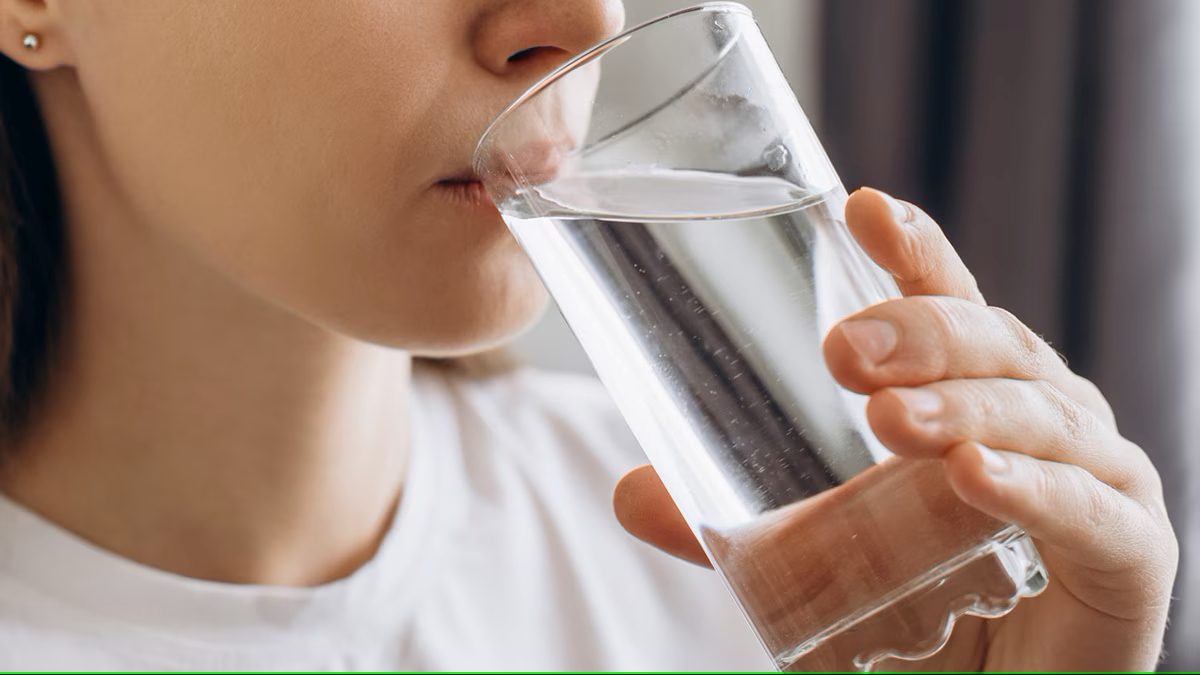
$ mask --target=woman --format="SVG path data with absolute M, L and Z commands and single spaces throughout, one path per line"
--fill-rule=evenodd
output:
M 479 378 L 412 360 L 467 354 L 501 344 L 528 324 L 545 304 L 540 284 L 493 209 L 479 209 L 468 163 L 474 142 L 492 116 L 536 76 L 621 26 L 621 5 L 608 0 L 481 0 L 414 2 L 0 0 L 5 130 L 2 206 L 4 449 L 0 510 L 0 665 L 9 668 L 741 668 L 767 665 L 712 577 L 620 540 L 602 495 L 638 455 L 602 392 L 589 381 L 522 370 Z M 1155 471 L 1139 448 L 1120 437 L 1103 397 L 1012 316 L 985 306 L 970 276 L 932 222 L 916 209 L 865 189 L 848 204 L 849 225 L 868 252 L 895 275 L 908 297 L 868 309 L 830 333 L 826 357 L 840 382 L 871 394 L 870 419 L 883 440 L 901 455 L 940 458 L 959 497 L 987 514 L 1022 525 L 1037 538 L 1054 582 L 1000 621 L 964 621 L 946 651 L 922 667 L 1027 669 L 1152 668 L 1158 655 L 1177 554 Z M 697 559 L 697 548 L 649 468 L 631 472 L 616 488 L 617 517 L 636 535 L 680 557 Z

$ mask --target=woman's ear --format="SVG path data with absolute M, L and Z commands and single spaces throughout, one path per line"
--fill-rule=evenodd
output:
M 30 70 L 46 70 L 74 64 L 74 57 L 63 22 L 61 0 L 0 0 L 0 51 L 17 63 Z

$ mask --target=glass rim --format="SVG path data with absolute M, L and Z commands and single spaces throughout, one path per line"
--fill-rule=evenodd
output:
M 533 83 L 499 113 L 488 126 L 480 137 L 472 156 L 472 168 L 478 172 L 481 150 L 495 129 L 500 125 L 517 109 L 559 80 L 626 41 L 635 33 L 654 25 L 684 15 L 700 12 L 714 12 L 721 11 L 738 13 L 746 16 L 753 17 L 751 9 L 737 2 L 719 0 L 677 9 L 640 23 L 594 45 L 567 60 Z

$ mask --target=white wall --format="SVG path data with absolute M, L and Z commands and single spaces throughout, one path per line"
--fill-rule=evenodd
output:
M 817 63 L 817 0 L 740 0 L 753 11 L 764 34 L 802 106 L 816 125 L 815 116 L 818 110 Z M 588 372 L 590 368 L 582 352 L 556 309 L 552 306 L 543 319 L 513 345 L 513 350 L 525 361 L 544 367 Z M 695 0 L 626 0 L 627 25 L 631 26 L 677 8 L 698 4 Z

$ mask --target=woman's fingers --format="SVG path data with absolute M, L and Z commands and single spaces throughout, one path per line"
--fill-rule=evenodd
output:
M 642 465 L 631 470 L 622 477 L 614 490 L 613 507 L 618 521 L 632 535 L 675 556 L 698 565 L 711 566 L 706 555 L 666 490 L 655 470 L 649 465 Z
M 1168 574 L 1173 565 L 1161 548 L 1162 542 L 1174 542 L 1173 538 L 1162 531 L 1168 521 L 1162 514 L 1153 512 L 1154 506 L 1125 495 L 1076 465 L 1040 460 L 1018 453 L 990 449 L 969 441 L 954 447 L 944 457 L 948 479 L 957 496 L 971 506 L 999 520 L 1018 524 L 1036 539 L 1053 548 L 1056 556 L 1062 556 L 1099 573 L 1143 568 Z M 1125 613 L 1112 608 L 1099 608 L 1116 616 Z
M 883 386 L 911 386 L 951 378 L 976 377 L 1009 377 L 1025 379 L 1057 379 L 1069 372 L 1057 354 L 1041 339 L 1007 312 L 954 298 L 922 296 L 895 300 L 869 307 L 838 324 L 826 337 L 825 352 L 832 373 L 843 385 L 860 392 L 872 391 Z
M 868 308 L 833 327 L 825 341 L 824 352 L 831 373 L 844 387 L 867 394 L 889 386 L 917 386 L 948 379 L 999 377 L 1030 380 L 1043 379 L 1086 405 L 1109 426 L 1113 426 L 1111 409 L 1093 385 L 1069 370 L 1055 350 L 1007 311 L 956 298 L 922 296 L 892 300 Z
M 1159 486 L 1146 484 L 1147 477 L 1156 475 L 1145 452 L 1103 423 L 1094 413 L 1044 380 L 995 379 L 946 380 L 915 388 L 887 388 L 873 394 L 867 406 L 869 423 L 882 442 L 899 455 L 916 458 L 941 457 L 963 442 L 974 441 L 989 447 L 1014 450 L 1038 459 L 1078 465 L 1114 488 L 1146 498 L 1154 497 Z
M 935 221 L 914 205 L 896 200 L 885 193 L 869 188 L 862 188 L 852 194 L 846 204 L 846 218 L 849 229 L 864 250 L 882 267 L 891 273 L 904 295 L 939 295 L 959 297 L 982 305 L 984 301 L 973 276 L 959 257 Z

